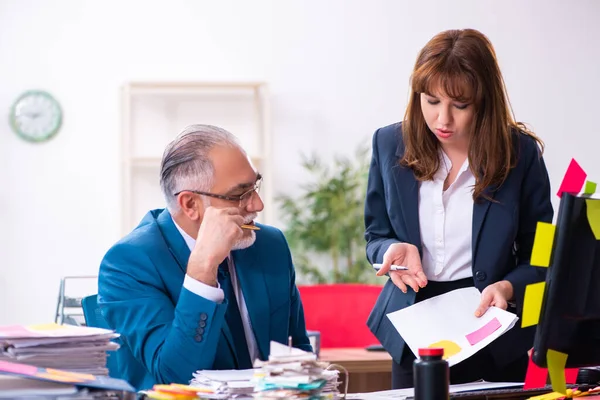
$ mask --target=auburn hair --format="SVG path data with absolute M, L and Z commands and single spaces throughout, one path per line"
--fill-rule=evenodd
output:
M 405 150 L 399 164 L 410 167 L 419 181 L 432 180 L 440 165 L 439 151 L 440 143 L 428 127 L 421 110 L 421 93 L 432 95 L 439 93 L 462 103 L 469 103 L 474 109 L 474 117 L 469 132 L 470 138 L 468 152 L 468 157 L 470 168 L 475 177 L 476 183 L 473 192 L 473 199 L 489 198 L 484 192 L 487 187 L 499 187 L 505 180 L 516 161 L 514 142 L 515 134 L 523 134 L 533 137 L 543 152 L 543 142 L 522 123 L 515 121 L 503 79 L 492 44 L 487 37 L 477 30 L 465 29 L 444 31 L 433 37 L 419 53 L 411 77 L 411 92 L 402 126 L 402 132 Z

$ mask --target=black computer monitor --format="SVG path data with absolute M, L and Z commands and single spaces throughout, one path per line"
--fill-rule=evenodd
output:
M 548 349 L 568 354 L 567 368 L 591 366 L 600 366 L 600 241 L 596 240 L 588 221 L 586 198 L 570 194 L 564 193 L 561 198 L 557 220 L 551 260 L 547 274 L 545 291 L 539 320 L 536 330 L 532 359 L 535 364 L 541 367 L 547 367 L 546 354 Z M 590 199 L 589 201 L 600 202 L 600 199 Z

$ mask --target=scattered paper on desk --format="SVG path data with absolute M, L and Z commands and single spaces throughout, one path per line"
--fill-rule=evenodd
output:
M 311 352 L 307 352 L 297 348 L 291 347 L 271 340 L 270 345 L 269 361 L 281 361 L 286 359 L 303 360 L 316 360 L 317 355 Z
M 566 387 L 565 368 L 567 360 L 568 355 L 567 354 L 550 349 L 548 349 L 546 357 L 547 357 L 548 372 L 549 372 L 553 390 L 557 392 L 565 394 L 566 392 Z
M 596 240 L 600 240 L 600 200 L 596 199 L 586 199 L 586 205 L 588 222 L 590 226 Z
M 537 283 L 527 285 L 525 289 L 521 328 L 537 325 L 538 323 L 542 305 L 546 282 L 539 282 Z
M 496 307 L 490 307 L 482 317 L 478 318 L 473 315 L 480 303 L 481 295 L 478 289 L 471 287 L 456 290 L 422 301 L 404 309 L 387 314 L 392 323 L 414 354 L 417 355 L 419 348 L 433 347 L 440 344 L 449 342 L 452 346 L 456 345 L 460 350 L 455 354 L 445 357 L 451 367 L 473 355 L 488 345 L 514 326 L 518 319 L 516 315 Z M 474 345 L 470 344 L 467 336 L 491 322 L 495 317 L 502 326 L 492 332 L 487 332 L 487 336 L 483 337 Z
M 253 366 L 262 368 L 255 374 L 255 391 L 253 395 L 255 400 L 281 398 L 292 399 L 321 398 L 334 400 L 340 398 L 339 387 L 339 371 L 335 369 L 327 362 L 317 360 L 314 353 L 292 348 L 273 341 L 271 341 L 269 361 L 256 360 Z
M 552 224 L 544 222 L 538 222 L 537 224 L 530 262 L 531 266 L 548 267 L 550 262 L 556 226 Z
M 584 189 L 584 194 L 589 195 L 594 194 L 596 190 L 597 186 L 596 182 L 586 181 Z
M 575 159 L 572 159 L 567 170 L 563 179 L 557 195 L 561 197 L 563 192 L 571 193 L 576 194 L 580 192 L 583 186 L 587 176 L 585 172 L 576 161 Z
M 449 385 L 449 392 L 450 394 L 476 391 L 514 388 L 522 388 L 523 383 L 515 382 L 488 382 L 481 380 L 479 381 L 462 384 Z M 399 389 L 365 393 L 352 393 L 347 395 L 346 399 L 355 400 L 385 400 L 389 399 L 400 400 L 414 397 L 414 388 L 407 388 L 405 389 Z
M 254 391 L 255 385 L 253 381 L 256 369 L 245 369 L 243 370 L 200 370 L 192 374 L 193 378 L 190 382 L 190 386 L 196 389 L 203 391 L 202 397 L 216 399 L 225 399 L 235 395 L 249 395 Z
M 250 381 L 253 377 L 256 370 L 254 369 L 243 369 L 241 370 L 202 370 L 197 372 L 196 374 L 212 381 L 224 382 L 239 381 Z

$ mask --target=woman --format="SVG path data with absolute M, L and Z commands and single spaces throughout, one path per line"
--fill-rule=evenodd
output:
M 368 319 L 369 327 L 393 358 L 393 388 L 413 387 L 412 364 L 415 357 L 385 315 L 420 301 L 455 289 L 474 286 L 482 292 L 480 307 L 473 313 L 480 317 L 491 305 L 521 314 L 525 285 L 545 279 L 545 269 L 529 266 L 537 221 L 552 222 L 553 215 L 548 174 L 541 153 L 543 145 L 540 139 L 514 120 L 494 50 L 488 39 L 475 29 L 445 31 L 433 37 L 419 53 L 411 79 L 412 92 L 403 122 L 381 128 L 373 136 L 373 147 L 365 209 L 367 256 L 370 262 L 384 264 L 378 275 L 389 273 L 389 278 Z M 527 364 L 527 350 L 532 347 L 534 328 L 521 329 L 518 325 L 476 355 L 451 368 L 451 383 L 462 383 L 483 378 L 489 381 L 524 381 Z M 408 266 L 409 271 L 388 271 L 391 264 Z

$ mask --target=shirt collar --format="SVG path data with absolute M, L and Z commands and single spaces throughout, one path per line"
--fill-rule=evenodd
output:
M 195 245 L 196 240 L 194 239 L 188 234 L 176 223 L 174 219 L 173 218 L 173 222 L 183 238 L 189 248 L 190 251 L 192 251 Z

